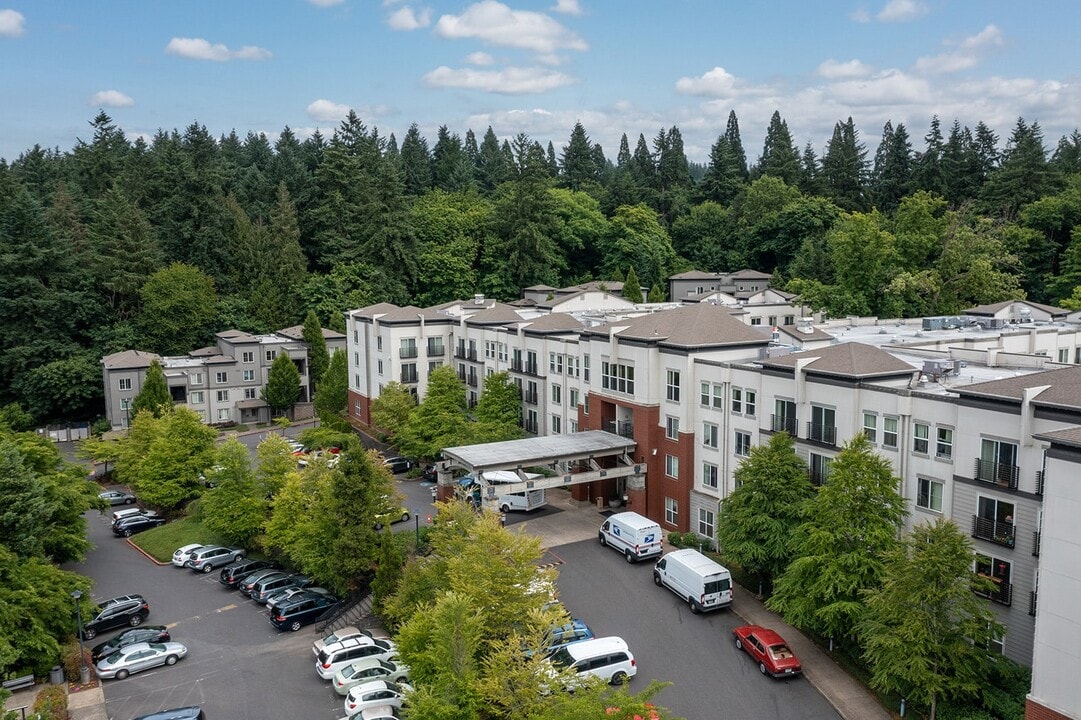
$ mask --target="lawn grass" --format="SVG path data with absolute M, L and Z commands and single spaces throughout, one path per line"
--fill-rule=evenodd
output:
M 187 516 L 135 535 L 130 538 L 132 542 L 154 558 L 162 562 L 170 562 L 175 550 L 181 546 L 194 543 L 227 545 L 222 539 L 207 531 L 201 522 L 193 516 Z

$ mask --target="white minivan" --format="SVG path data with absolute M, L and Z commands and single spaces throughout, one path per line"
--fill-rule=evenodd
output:
M 585 675 L 597 677 L 613 685 L 619 685 L 637 673 L 636 662 L 625 641 L 621 637 L 611 636 L 584 640 L 566 645 L 555 652 L 550 659 L 553 664 L 562 668 L 569 668 L 581 676 Z
M 500 512 L 505 513 L 512 511 L 532 511 L 547 505 L 546 492 L 543 488 L 513 493 L 499 493 L 499 484 L 518 483 L 524 481 L 517 473 L 509 471 L 488 471 L 482 473 L 484 480 L 496 488 L 494 492 L 498 493 L 497 506 Z M 539 473 L 524 473 L 526 480 L 531 480 L 541 477 Z
M 732 602 L 732 587 L 731 574 L 726 568 L 694 549 L 682 549 L 665 554 L 656 564 L 653 571 L 655 585 L 667 587 L 678 596 L 686 600 L 692 613 L 696 613 L 730 606 Z
M 637 513 L 628 511 L 613 515 L 605 520 L 598 532 L 599 544 L 609 546 L 624 554 L 628 563 L 662 554 L 662 531 L 659 524 Z

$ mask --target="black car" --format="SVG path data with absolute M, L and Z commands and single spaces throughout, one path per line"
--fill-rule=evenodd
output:
M 115 524 L 112 529 L 115 535 L 125 537 L 162 525 L 166 522 L 164 518 L 160 517 L 142 515 L 138 515 L 123 519 Z
M 149 605 L 141 595 L 134 594 L 113 598 L 100 604 L 100 611 L 95 617 L 83 624 L 82 634 L 83 640 L 90 640 L 97 636 L 99 632 L 127 625 L 134 627 L 142 624 L 149 614 Z
M 412 467 L 412 463 L 409 459 L 401 457 L 389 457 L 384 459 L 384 466 L 393 474 L 398 474 L 406 472 Z
M 104 642 L 97 645 L 92 649 L 92 658 L 95 665 L 98 661 L 125 646 L 140 642 L 152 642 L 157 643 L 171 641 L 169 629 L 164 626 L 142 626 L 128 629 Z
M 301 627 L 316 621 L 335 606 L 338 601 L 334 596 L 308 596 L 288 603 L 276 609 L 270 616 L 271 623 L 280 630 L 298 631 Z
M 222 568 L 219 578 L 220 583 L 230 588 L 236 588 L 238 584 L 248 576 L 257 571 L 272 568 L 272 564 L 266 561 L 251 559 L 244 559 L 232 563 Z

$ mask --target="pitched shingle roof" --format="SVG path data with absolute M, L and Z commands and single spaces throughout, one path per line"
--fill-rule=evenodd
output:
M 303 325 L 297 325 L 278 330 L 277 334 L 293 340 L 303 340 Z M 322 334 L 325 339 L 337 339 L 344 338 L 345 335 L 326 328 L 321 328 Z
M 104 367 L 109 370 L 136 369 L 148 368 L 154 359 L 161 359 L 158 355 L 153 353 L 135 350 L 127 350 L 105 356 L 102 360 Z
M 814 358 L 806 367 L 807 371 L 814 374 L 861 378 L 916 374 L 916 369 L 908 363 L 879 348 L 859 342 L 848 342 L 814 350 L 809 350 L 759 362 L 763 367 L 794 368 L 799 361 L 809 358 Z
M 353 311 L 354 317 L 370 319 L 378 315 L 390 312 L 400 307 L 392 303 L 383 302 L 367 306 Z
M 769 338 L 732 316 L 728 308 L 705 303 L 698 303 L 665 310 L 647 315 L 613 322 L 585 330 L 587 334 L 607 335 L 611 328 L 617 328 L 616 337 L 656 342 L 664 346 L 707 349 L 711 347 L 730 345 L 763 345 L 769 343 Z
M 1076 366 L 1021 375 L 1013 377 L 962 386 L 953 388 L 957 392 L 963 396 L 994 398 L 1021 401 L 1026 389 L 1048 386 L 1033 399 L 1033 404 L 1066 408 L 1081 408 L 1081 366 Z
M 996 303 L 977 306 L 963 311 L 966 315 L 992 315 L 1001 310 L 1016 303 L 1023 305 L 1027 305 L 1045 312 L 1051 315 L 1067 315 L 1071 311 L 1061 308 L 1033 302 L 1028 300 L 1009 300 Z
M 491 305 L 478 310 L 463 308 L 467 324 L 496 325 L 520 322 L 522 318 L 513 307 L 505 303 L 496 302 Z
M 529 320 L 524 329 L 528 333 L 563 333 L 580 331 L 584 327 L 583 323 L 573 316 L 566 313 L 552 313 Z
M 1074 426 L 1059 430 L 1042 433 L 1034 434 L 1033 437 L 1039 440 L 1044 440 L 1055 443 L 1077 447 L 1081 447 L 1081 426 Z

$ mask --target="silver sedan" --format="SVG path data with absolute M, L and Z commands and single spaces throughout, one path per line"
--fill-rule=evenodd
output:
M 136 643 L 123 647 L 99 662 L 96 667 L 98 676 L 103 679 L 124 679 L 130 674 L 162 665 L 173 665 L 187 654 L 187 648 L 182 644 L 173 642 L 163 643 Z

